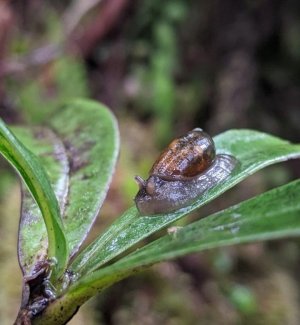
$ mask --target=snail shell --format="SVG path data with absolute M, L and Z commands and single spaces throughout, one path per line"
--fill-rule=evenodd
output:
M 197 128 L 189 132 L 185 135 L 174 140 L 171 143 L 162 153 L 156 161 L 151 169 L 149 178 L 145 180 L 138 176 L 135 178 L 140 188 L 135 198 L 136 205 L 141 215 L 151 215 L 165 213 L 173 211 L 189 205 L 205 192 L 227 178 L 232 172 L 237 165 L 237 161 L 233 156 L 225 154 L 215 154 L 215 148 L 214 143 L 211 137 L 201 129 Z

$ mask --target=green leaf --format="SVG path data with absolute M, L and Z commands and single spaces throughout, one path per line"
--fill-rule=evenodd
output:
M 37 155 L 47 172 L 53 188 L 58 199 L 66 236 L 71 253 L 72 255 L 83 241 L 91 226 L 105 197 L 113 172 L 117 157 L 119 146 L 118 132 L 115 120 L 111 113 L 103 106 L 95 102 L 83 100 L 77 100 L 66 105 L 50 122 L 53 130 L 42 128 L 28 130 L 16 127 L 15 131 L 26 145 Z M 25 189 L 22 200 L 22 214 L 19 237 L 19 257 L 23 272 L 30 275 L 38 261 L 43 261 L 47 253 L 47 235 L 43 220 L 38 207 Z
M 50 121 L 50 125 L 61 140 L 65 147 L 69 162 L 70 167 L 69 184 L 69 191 L 66 206 L 63 215 L 63 222 L 71 256 L 74 255 L 87 235 L 95 219 L 104 200 L 110 184 L 118 155 L 119 149 L 119 136 L 117 124 L 115 119 L 111 112 L 104 106 L 96 102 L 87 100 L 76 100 L 71 102 L 61 109 L 59 113 Z
M 275 163 L 293 158 L 300 157 L 300 145 L 296 145 L 267 134 L 256 131 L 248 130 L 231 130 L 219 135 L 214 138 L 217 150 L 217 153 L 224 153 L 231 154 L 239 160 L 239 165 L 232 174 L 223 182 L 205 193 L 193 204 L 187 207 L 174 212 L 163 215 L 141 217 L 135 207 L 131 208 L 122 215 L 107 231 L 84 250 L 73 262 L 70 269 L 79 276 L 94 271 L 104 264 L 111 260 L 146 237 L 188 214 L 194 210 L 209 202 L 250 175 L 267 166 Z
M 93 296 L 107 287 L 131 275 L 141 271 L 155 263 L 175 258 L 190 253 L 228 245 L 247 243 L 259 240 L 267 240 L 300 235 L 300 179 L 291 183 L 275 189 L 205 218 L 179 229 L 177 233 L 169 234 L 134 252 L 108 267 L 103 268 L 83 277 L 69 287 L 68 291 L 49 306 L 43 315 L 36 324 L 52 324 L 54 320 L 60 319 L 62 323 L 76 312 L 76 308 Z
M 40 209 L 43 216 L 47 231 L 48 241 L 48 258 L 52 259 L 56 261 L 52 274 L 54 278 L 62 273 L 66 266 L 68 258 L 68 250 L 63 230 L 58 203 L 45 171 L 39 161 L 13 134 L 0 119 L 0 152 L 11 164 L 17 171 L 22 178 L 34 198 Z
M 300 179 L 288 184 L 272 190 L 246 201 L 181 228 L 176 232 L 165 236 L 134 252 L 112 265 L 85 276 L 72 286 L 67 294 L 73 301 L 79 299 L 90 297 L 97 292 L 127 276 L 135 273 L 155 263 L 163 261 L 191 253 L 213 248 L 229 245 L 247 243 L 260 240 L 267 240 L 300 235 Z
M 41 164 L 47 172 L 52 187 L 58 200 L 61 214 L 63 213 L 68 189 L 69 178 L 68 176 L 69 166 L 65 150 L 63 144 L 51 130 L 44 128 L 35 128 L 27 129 L 18 127 L 13 129 L 14 132 L 26 147 L 31 149 L 34 154 L 38 156 Z M 48 244 L 47 233 L 44 221 L 39 208 L 33 199 L 26 187 L 22 186 L 22 199 L 21 216 L 19 230 L 19 237 L 18 252 L 20 265 L 24 274 L 28 276 L 33 274 L 35 266 L 47 259 L 47 254 Z

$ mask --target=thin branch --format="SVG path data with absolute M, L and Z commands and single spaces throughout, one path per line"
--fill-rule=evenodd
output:
M 97 43 L 104 37 L 105 37 L 110 30 L 114 27 L 119 20 L 124 11 L 125 7 L 131 2 L 128 0 L 106 0 L 100 10 L 98 14 L 95 18 L 77 39 L 76 43 L 78 48 L 80 49 L 80 54 L 84 57 L 88 56 Z
M 69 36 L 76 28 L 79 24 L 81 20 L 90 10 L 101 2 L 101 0 L 84 0 L 86 1 L 78 0 L 74 0 L 66 12 L 64 13 L 63 18 L 63 23 L 65 27 L 65 31 L 67 36 Z
M 70 36 L 78 26 L 84 16 L 94 7 L 99 4 L 103 0 L 87 0 L 83 1 L 79 0 L 74 0 L 72 3 L 63 15 L 62 22 L 63 28 L 65 32 L 64 36 L 60 44 L 49 44 L 32 51 L 30 54 L 17 58 L 5 60 L 0 61 L 0 78 L 10 74 L 21 73 L 30 68 L 37 66 L 46 64 L 59 57 L 64 53 L 65 49 L 64 45 Z

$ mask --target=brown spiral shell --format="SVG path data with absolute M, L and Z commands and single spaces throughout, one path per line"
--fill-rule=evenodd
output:
M 148 179 L 144 180 L 138 176 L 135 178 L 140 188 L 135 198 L 136 205 L 141 215 L 152 215 L 170 212 L 186 206 L 190 204 L 206 191 L 227 178 L 236 166 L 237 161 L 233 156 L 225 154 L 216 155 L 213 139 L 206 133 L 202 129 L 196 128 L 185 135 L 173 140 L 157 159 L 150 171 Z

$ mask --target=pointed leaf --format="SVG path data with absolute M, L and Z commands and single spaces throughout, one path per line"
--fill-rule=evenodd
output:
M 33 128 L 29 129 L 21 128 L 13 128 L 14 132 L 26 147 L 30 148 L 35 155 L 39 157 L 40 162 L 43 166 L 47 173 L 53 189 L 58 200 L 61 214 L 63 213 L 68 190 L 68 177 L 69 165 L 64 147 L 60 141 L 54 133 L 48 129 L 44 128 Z M 34 268 L 39 262 L 44 261 L 47 257 L 48 242 L 45 224 L 39 208 L 26 187 L 22 186 L 22 202 L 20 223 L 19 230 L 19 235 L 18 252 L 20 265 L 24 274 L 28 276 L 34 274 Z
M 60 275 L 66 267 L 68 256 L 68 250 L 63 230 L 58 203 L 45 171 L 37 157 L 30 152 L 14 135 L 5 125 L 0 119 L 0 152 L 12 165 L 17 171 L 24 181 L 39 207 L 42 213 L 44 221 L 46 226 L 48 239 L 48 258 L 52 259 L 56 261 L 52 274 L 53 277 Z
M 49 122 L 52 128 L 64 144 L 70 165 L 69 192 L 65 210 L 63 216 L 63 220 L 69 249 L 72 255 L 76 252 L 87 235 L 95 219 L 107 193 L 109 185 L 111 181 L 119 150 L 119 137 L 117 124 L 115 119 L 111 112 L 104 106 L 96 102 L 85 100 L 74 100 L 67 105 Z
M 272 190 L 246 201 L 193 223 L 178 230 L 177 233 L 167 235 L 140 249 L 112 265 L 85 276 L 70 288 L 68 295 L 74 301 L 93 296 L 97 292 L 127 276 L 143 269 L 155 263 L 184 255 L 189 253 L 201 251 L 207 249 L 229 245 L 245 243 L 261 240 L 266 240 L 300 235 L 300 179 L 288 184 Z
M 128 210 L 101 236 L 90 245 L 76 258 L 71 266 L 71 270 L 79 276 L 95 270 L 151 234 L 165 227 L 203 205 L 209 202 L 250 175 L 267 166 L 288 159 L 300 157 L 300 145 L 296 145 L 270 135 L 261 132 L 249 130 L 231 130 L 217 136 L 214 139 L 218 153 L 222 153 L 231 154 L 239 160 L 239 165 L 227 179 L 205 193 L 193 204 L 187 207 L 174 212 L 163 215 L 141 217 L 135 207 Z
M 118 133 L 116 124 L 113 116 L 106 108 L 95 102 L 78 100 L 68 104 L 50 122 L 54 132 L 44 128 L 26 130 L 19 128 L 15 129 L 21 139 L 39 158 L 47 172 L 59 202 L 69 246 L 74 252 L 83 241 L 91 226 L 105 197 L 112 175 L 118 152 Z M 29 275 L 38 261 L 44 260 L 47 250 L 47 234 L 39 208 L 24 189 L 22 201 L 22 215 L 20 227 L 19 246 L 19 259 L 24 272 Z

